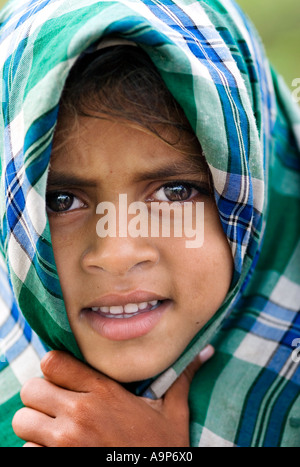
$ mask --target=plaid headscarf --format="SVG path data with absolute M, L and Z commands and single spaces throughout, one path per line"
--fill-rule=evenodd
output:
M 235 270 L 231 288 L 223 305 L 172 367 L 140 392 L 149 397 L 161 397 L 196 354 L 210 341 L 216 346 L 216 355 L 199 371 L 192 384 L 190 394 L 191 441 L 193 446 L 300 446 L 300 402 L 299 395 L 300 373 L 296 349 L 300 335 L 300 174 L 300 114 L 284 84 L 271 69 L 253 28 L 233 0 L 11 0 L 0 15 L 0 95 L 2 99 L 2 111 L 0 115 L 1 151 L 0 174 L 0 341 L 2 356 L 0 363 L 0 445 L 10 446 L 23 444 L 12 432 L 11 419 L 21 404 L 19 394 L 22 384 L 29 378 L 40 374 L 39 363 L 47 348 L 67 350 L 82 359 L 68 322 L 52 249 L 50 231 L 45 208 L 45 196 L 52 140 L 57 120 L 59 102 L 70 68 L 81 54 L 107 36 L 124 38 L 134 42 L 149 54 L 171 92 L 184 110 L 200 142 L 212 174 L 216 201 L 224 231 L 232 248 Z

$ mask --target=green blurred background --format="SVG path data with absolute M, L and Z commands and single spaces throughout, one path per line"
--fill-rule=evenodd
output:
M 270 60 L 277 71 L 282 74 L 289 87 L 292 89 L 292 81 L 296 78 L 300 78 L 300 0 L 236 0 L 253 21 L 262 38 Z
M 278 72 L 282 74 L 289 87 L 292 89 L 292 81 L 296 78 L 300 78 L 300 62 L 299 58 L 300 40 L 300 0 L 236 0 L 253 21 L 257 28 L 262 38 L 270 60 Z M 0 8 L 6 3 L 6 0 L 0 0 Z

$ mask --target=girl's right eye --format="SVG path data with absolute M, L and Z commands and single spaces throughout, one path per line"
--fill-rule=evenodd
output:
M 46 204 L 48 212 L 60 213 L 64 213 L 79 209 L 85 206 L 84 203 L 72 194 L 63 192 L 55 192 L 51 193 L 48 193 L 46 197 Z

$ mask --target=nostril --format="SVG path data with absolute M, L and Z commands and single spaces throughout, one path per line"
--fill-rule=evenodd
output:
M 115 276 L 123 276 L 130 272 L 139 268 L 146 268 L 157 264 L 159 260 L 159 253 L 155 246 L 151 245 L 144 239 L 120 238 L 106 238 L 95 242 L 95 245 L 84 252 L 81 259 L 81 267 L 87 272 L 94 274 L 101 272 L 105 272 Z

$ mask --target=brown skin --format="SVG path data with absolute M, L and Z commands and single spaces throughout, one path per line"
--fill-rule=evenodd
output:
M 13 428 L 18 437 L 28 441 L 24 447 L 171 447 L 189 447 L 189 419 L 188 396 L 190 384 L 196 372 L 206 360 L 212 356 L 213 348 L 209 346 L 204 353 L 195 359 L 173 385 L 162 399 L 155 401 L 133 395 L 117 383 L 77 360 L 65 352 L 53 351 L 47 354 L 42 361 L 41 367 L 46 379 L 35 378 L 27 382 L 22 389 L 21 398 L 26 407 L 18 411 L 13 420 Z

